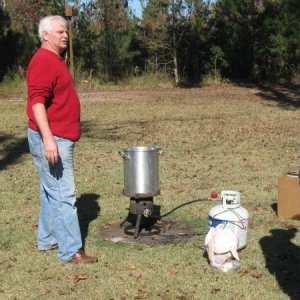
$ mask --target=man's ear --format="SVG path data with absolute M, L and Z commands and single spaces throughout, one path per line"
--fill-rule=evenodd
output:
M 48 34 L 45 30 L 42 35 L 42 37 L 43 41 L 47 41 L 48 39 Z

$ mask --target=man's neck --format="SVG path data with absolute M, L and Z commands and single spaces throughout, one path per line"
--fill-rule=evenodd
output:
M 46 42 L 42 42 L 41 48 L 48 50 L 54 53 L 59 56 L 60 56 L 61 53 L 49 45 L 50 44 Z

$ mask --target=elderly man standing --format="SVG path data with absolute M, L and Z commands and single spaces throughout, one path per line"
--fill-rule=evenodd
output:
M 28 124 L 28 135 L 29 147 L 40 178 L 40 209 L 38 229 L 38 250 L 45 250 L 58 248 L 58 257 L 62 262 L 81 263 L 92 263 L 97 261 L 96 257 L 86 255 L 83 249 L 77 212 L 75 205 L 76 197 L 73 164 L 73 152 L 75 143 L 80 137 L 80 104 L 75 88 L 73 79 L 61 54 L 68 46 L 67 20 L 60 16 L 49 16 L 42 19 L 39 24 L 39 34 L 41 45 L 32 58 L 28 67 L 26 77 L 28 92 L 27 108 Z

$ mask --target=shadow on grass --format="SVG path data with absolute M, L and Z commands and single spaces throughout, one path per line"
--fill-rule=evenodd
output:
M 260 239 L 260 245 L 264 254 L 266 263 L 266 267 L 272 275 L 274 275 L 279 285 L 283 292 L 289 296 L 291 300 L 296 300 L 300 299 L 300 247 L 295 245 L 291 241 L 295 236 L 297 232 L 296 228 L 286 229 L 274 229 L 270 230 L 271 236 L 266 236 Z
M 156 124 L 165 123 L 175 121 L 182 122 L 195 121 L 210 119 L 216 119 L 216 116 L 210 116 L 203 118 L 191 118 L 187 116 L 185 117 L 163 117 L 154 121 L 153 120 L 141 121 L 136 121 L 132 120 L 123 122 L 118 122 L 118 125 L 116 125 L 113 120 L 111 123 L 107 123 L 103 124 L 98 122 L 86 121 L 82 122 L 82 136 L 89 139 L 111 141 L 124 141 L 128 140 L 128 134 L 132 134 L 147 135 L 151 129 L 151 125 L 152 127 L 155 121 Z M 218 116 L 219 120 L 223 116 Z M 103 128 L 104 126 L 110 128 Z
M 0 160 L 0 171 L 5 169 L 10 165 L 17 163 L 22 155 L 29 152 L 29 150 L 27 138 L 17 138 L 13 136 L 7 135 L 1 135 L 0 138 L 0 143 L 2 144 L 0 150 L 0 154 L 2 158 Z M 6 145 L 2 146 L 4 142 Z
M 83 194 L 77 199 L 76 204 L 81 233 L 82 238 L 83 250 L 85 247 L 85 240 L 88 234 L 88 230 L 89 224 L 99 216 L 101 208 L 100 207 L 98 203 L 98 199 L 100 198 L 100 195 L 92 193 L 87 193 L 89 194 Z
M 257 96 L 270 101 L 277 102 L 280 107 L 288 109 L 299 109 L 300 107 L 300 86 L 296 85 L 291 85 L 287 86 L 281 85 L 282 86 L 277 85 L 265 84 L 239 84 L 240 86 L 245 87 L 250 87 L 248 88 L 256 87 L 260 90 L 257 94 Z
M 100 123 L 89 121 L 85 121 L 81 123 L 81 126 L 82 134 L 85 138 L 96 139 L 106 140 L 113 141 L 117 141 L 122 139 L 126 139 L 126 134 L 120 135 L 119 130 L 120 132 L 121 127 L 116 125 L 112 125 L 112 127 L 108 129 L 104 129 L 98 124 Z

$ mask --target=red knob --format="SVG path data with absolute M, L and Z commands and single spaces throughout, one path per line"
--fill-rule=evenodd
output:
M 211 199 L 217 199 L 219 196 L 218 192 L 211 192 Z

